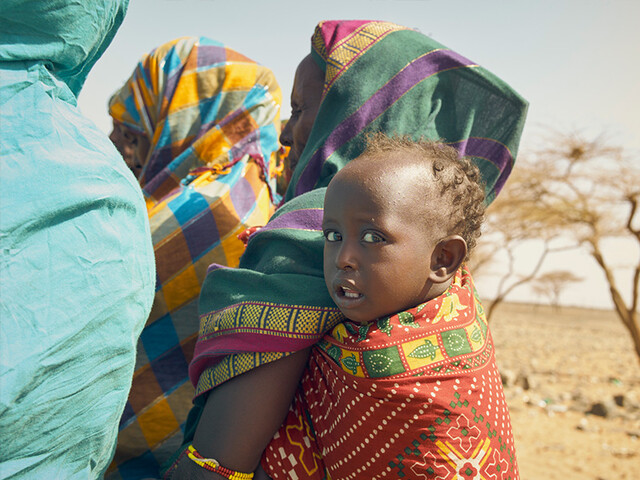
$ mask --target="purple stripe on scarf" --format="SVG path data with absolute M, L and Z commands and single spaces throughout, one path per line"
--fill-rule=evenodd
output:
M 246 106 L 242 106 L 242 107 L 236 109 L 227 114 L 219 123 L 220 126 L 225 126 L 234 120 L 239 116 L 244 114 L 247 110 Z
M 219 46 L 199 45 L 197 55 L 197 67 L 209 67 L 226 61 L 226 48 Z
M 230 269 L 231 267 L 224 265 L 213 263 L 207 268 L 207 275 L 211 272 L 218 269 Z
M 198 131 L 195 137 L 193 138 L 192 143 L 193 143 L 205 135 L 209 134 L 211 130 L 215 128 L 219 129 L 220 128 L 216 120 L 212 120 L 200 126 Z
M 282 331 L 270 329 L 260 329 L 261 333 L 242 331 L 244 330 L 236 331 L 232 330 L 220 330 L 211 338 L 200 339 L 197 345 L 204 345 L 197 347 L 199 355 L 205 345 L 209 340 L 215 342 L 215 352 L 212 356 L 225 356 L 232 353 L 255 352 L 289 352 L 299 350 L 313 345 L 324 335 L 320 333 L 297 334 L 299 338 L 294 338 L 283 336 Z
M 153 175 L 145 173 L 143 177 L 143 183 L 148 178 L 152 179 L 144 185 L 143 190 L 147 196 L 152 196 L 163 184 L 171 175 L 171 172 L 166 169 L 162 169 L 156 174 L 155 172 Z
M 182 231 L 192 258 L 195 262 L 203 253 L 212 248 L 220 241 L 220 237 L 214 217 L 210 209 L 208 209 L 193 218 L 187 225 L 182 228 Z
M 323 209 L 300 209 L 284 214 L 268 222 L 266 226 L 263 227 L 251 236 L 264 231 L 278 229 L 291 229 L 308 230 L 321 231 L 322 229 Z
M 312 190 L 318 180 L 324 161 L 328 158 L 339 148 L 347 142 L 358 135 L 362 130 L 396 102 L 413 87 L 426 78 L 447 70 L 475 65 L 475 63 L 460 55 L 450 50 L 436 50 L 418 58 L 405 68 L 399 72 L 373 95 L 355 112 L 330 133 L 322 148 L 315 152 L 301 175 L 296 188 L 296 196 Z
M 259 147 L 260 129 L 250 131 L 244 138 L 243 138 L 234 145 L 230 150 L 230 159 L 232 160 L 247 154 L 262 158 L 262 152 Z
M 148 92 L 153 92 L 153 84 L 151 80 L 151 76 L 147 68 L 146 69 L 142 63 L 140 63 L 140 71 L 142 75 L 142 78 Z M 143 97 L 141 99 L 145 117 L 149 120 L 149 123 L 151 123 L 156 116 L 151 114 L 150 107 L 151 105 L 146 102 Z M 152 135 L 157 125 L 150 124 L 149 127 L 151 128 L 151 132 L 146 132 L 144 133 Z M 144 123 L 141 118 L 142 125 L 141 125 L 144 129 Z
M 241 177 L 232 187 L 230 191 L 230 197 L 236 213 L 239 219 L 242 219 L 251 211 L 255 204 L 256 200 L 255 194 L 249 182 L 245 177 Z
M 174 160 L 173 152 L 170 143 L 169 145 L 153 150 L 152 154 L 148 162 L 147 168 L 144 174 L 144 180 L 153 179 L 168 165 Z
M 477 157 L 485 159 L 489 161 L 499 169 L 500 174 L 493 188 L 496 194 L 499 193 L 511 172 L 513 164 L 513 156 L 506 146 L 492 139 L 477 137 L 471 137 L 467 139 L 450 144 L 459 151 L 461 155 Z
M 165 83 L 163 95 L 166 99 L 168 103 L 171 103 L 177 85 L 182 75 L 184 68 L 184 64 L 180 64 L 180 67 L 173 72 L 167 79 Z

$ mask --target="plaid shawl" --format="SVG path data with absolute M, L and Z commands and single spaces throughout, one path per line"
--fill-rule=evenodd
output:
M 210 267 L 201 292 L 199 307 L 201 318 L 200 332 L 189 374 L 200 395 L 226 380 L 266 362 L 275 360 L 303 347 L 312 345 L 341 319 L 325 287 L 322 269 L 323 240 L 321 229 L 324 189 L 335 172 L 363 151 L 367 134 L 376 131 L 447 140 L 473 159 L 481 169 L 490 202 L 511 171 L 524 121 L 527 104 L 510 87 L 486 70 L 416 31 L 385 22 L 330 21 L 319 23 L 312 38 L 312 54 L 325 72 L 324 94 L 316 120 L 285 197 L 287 201 L 265 228 L 252 235 L 238 269 Z
M 447 479 L 518 478 L 513 437 L 500 376 L 496 368 L 493 344 L 486 320 L 469 272 L 463 267 L 446 293 L 412 309 L 362 325 L 346 320 L 324 336 L 313 349 L 294 402 L 283 425 L 266 450 L 261 463 L 273 480 L 303 478 L 310 480 L 376 478 Z
M 250 226 L 264 225 L 273 211 L 272 187 L 276 187 L 271 167 L 278 149 L 280 90 L 271 71 L 218 42 L 205 38 L 185 37 L 166 43 L 142 58 L 128 81 L 110 102 L 110 113 L 114 119 L 152 139 L 148 160 L 140 179 L 147 202 L 157 266 L 156 293 L 152 312 L 138 344 L 138 359 L 131 392 L 121 422 L 118 445 L 111 469 L 112 478 L 139 478 L 158 475 L 158 467 L 172 453 L 182 436 L 181 428 L 191 405 L 193 388 L 188 380 L 188 368 L 198 331 L 197 298 L 208 267 L 212 262 L 236 267 L 245 246 L 236 236 Z

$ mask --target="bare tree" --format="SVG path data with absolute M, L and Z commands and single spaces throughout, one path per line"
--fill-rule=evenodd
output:
M 487 320 L 490 321 L 498 306 L 516 289 L 535 280 L 549 254 L 579 248 L 579 244 L 562 237 L 564 226 L 559 219 L 545 215 L 536 204 L 536 192 L 539 173 L 532 163 L 522 162 L 515 170 L 501 193 L 487 211 L 484 232 L 473 254 L 471 267 L 476 276 L 490 275 L 497 276 L 498 282 L 496 293 L 487 309 Z M 516 266 L 521 247 L 532 240 L 540 244 L 533 265 L 524 272 Z M 497 260 L 506 265 L 506 269 L 496 272 L 491 268 Z
M 640 259 L 628 259 L 634 271 L 631 284 L 629 305 L 626 304 L 614 276 L 614 267 L 605 257 L 602 244 L 605 238 L 618 237 L 634 238 L 640 246 L 640 215 L 637 210 L 640 199 L 640 169 L 637 161 L 633 162 L 623 156 L 621 149 L 608 146 L 601 137 L 588 141 L 581 135 L 574 134 L 561 137 L 554 144 L 559 146 L 541 151 L 538 158 L 552 174 L 549 179 L 539 182 L 539 206 L 566 224 L 566 232 L 587 248 L 589 253 L 604 273 L 615 310 L 633 340 L 637 355 L 640 359 L 640 325 L 638 317 L 638 291 L 640 279 Z
M 533 272 L 516 277 L 512 271 L 507 276 L 512 282 L 497 295 L 500 302 L 514 288 L 535 278 L 549 252 L 567 248 L 584 247 L 604 273 L 615 311 L 632 338 L 637 355 L 640 359 L 640 325 L 638 314 L 640 271 L 640 258 L 629 258 L 629 265 L 633 270 L 627 305 L 614 276 L 615 267 L 604 254 L 603 241 L 609 238 L 623 238 L 634 239 L 640 247 L 640 163 L 626 158 L 621 148 L 608 146 L 601 137 L 590 140 L 578 133 L 552 137 L 549 148 L 541 149 L 529 158 L 520 162 L 502 193 L 488 212 L 487 240 L 491 241 L 497 236 L 503 242 L 495 245 L 511 255 L 515 244 L 526 239 L 537 239 L 545 245 Z
M 573 272 L 563 270 L 561 271 L 552 271 L 541 275 L 534 279 L 532 286 L 533 291 L 547 298 L 554 309 L 559 311 L 560 305 L 560 297 L 562 292 L 572 283 L 578 282 L 582 280 L 582 278 L 575 275 Z

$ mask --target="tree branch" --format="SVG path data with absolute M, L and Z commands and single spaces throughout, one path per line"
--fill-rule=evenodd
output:
M 626 305 L 620 293 L 617 288 L 614 276 L 609 267 L 606 263 L 602 254 L 597 244 L 591 243 L 593 249 L 592 251 L 592 255 L 605 274 L 614 306 L 618 314 L 622 321 L 629 330 L 633 328 L 629 314 L 629 310 Z
M 530 282 L 537 274 L 543 264 L 546 257 L 551 251 L 559 251 L 567 249 L 567 247 L 558 247 L 552 250 L 549 246 L 549 240 L 544 240 L 544 248 L 533 270 L 526 276 L 515 282 L 505 289 L 502 290 L 506 282 L 513 274 L 515 260 L 511 249 L 507 249 L 510 260 L 508 273 L 501 278 L 498 288 L 498 293 L 496 296 L 487 312 L 487 321 L 489 321 L 494 310 L 513 290 L 523 284 Z
M 638 264 L 635 269 L 633 278 L 632 289 L 631 308 L 631 312 L 637 312 L 638 306 L 638 295 L 639 291 L 640 273 L 640 264 Z
M 636 238 L 640 243 L 640 226 L 638 229 L 634 229 L 632 223 L 638 208 L 638 201 L 637 194 L 632 194 L 627 197 L 631 205 L 631 209 L 626 223 L 626 227 Z

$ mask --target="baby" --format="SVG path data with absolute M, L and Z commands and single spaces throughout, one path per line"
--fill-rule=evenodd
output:
M 459 478 L 518 478 L 511 428 L 487 324 L 470 275 L 463 264 L 479 236 L 484 213 L 484 193 L 478 168 L 447 144 L 378 135 L 371 138 L 365 152 L 338 172 L 327 187 L 324 208 L 324 276 L 331 296 L 347 320 L 332 329 L 314 348 L 289 416 L 265 452 L 262 464 L 268 475 L 276 480 L 290 478 Z
M 336 304 L 348 319 L 361 323 L 366 323 L 419 305 L 445 293 L 458 269 L 479 237 L 484 211 L 484 191 L 478 183 L 479 171 L 469 160 L 459 158 L 456 150 L 443 144 L 394 139 L 380 135 L 372 138 L 366 152 L 337 173 L 327 189 L 324 208 L 323 232 L 326 239 L 324 253 L 324 273 L 327 286 Z

